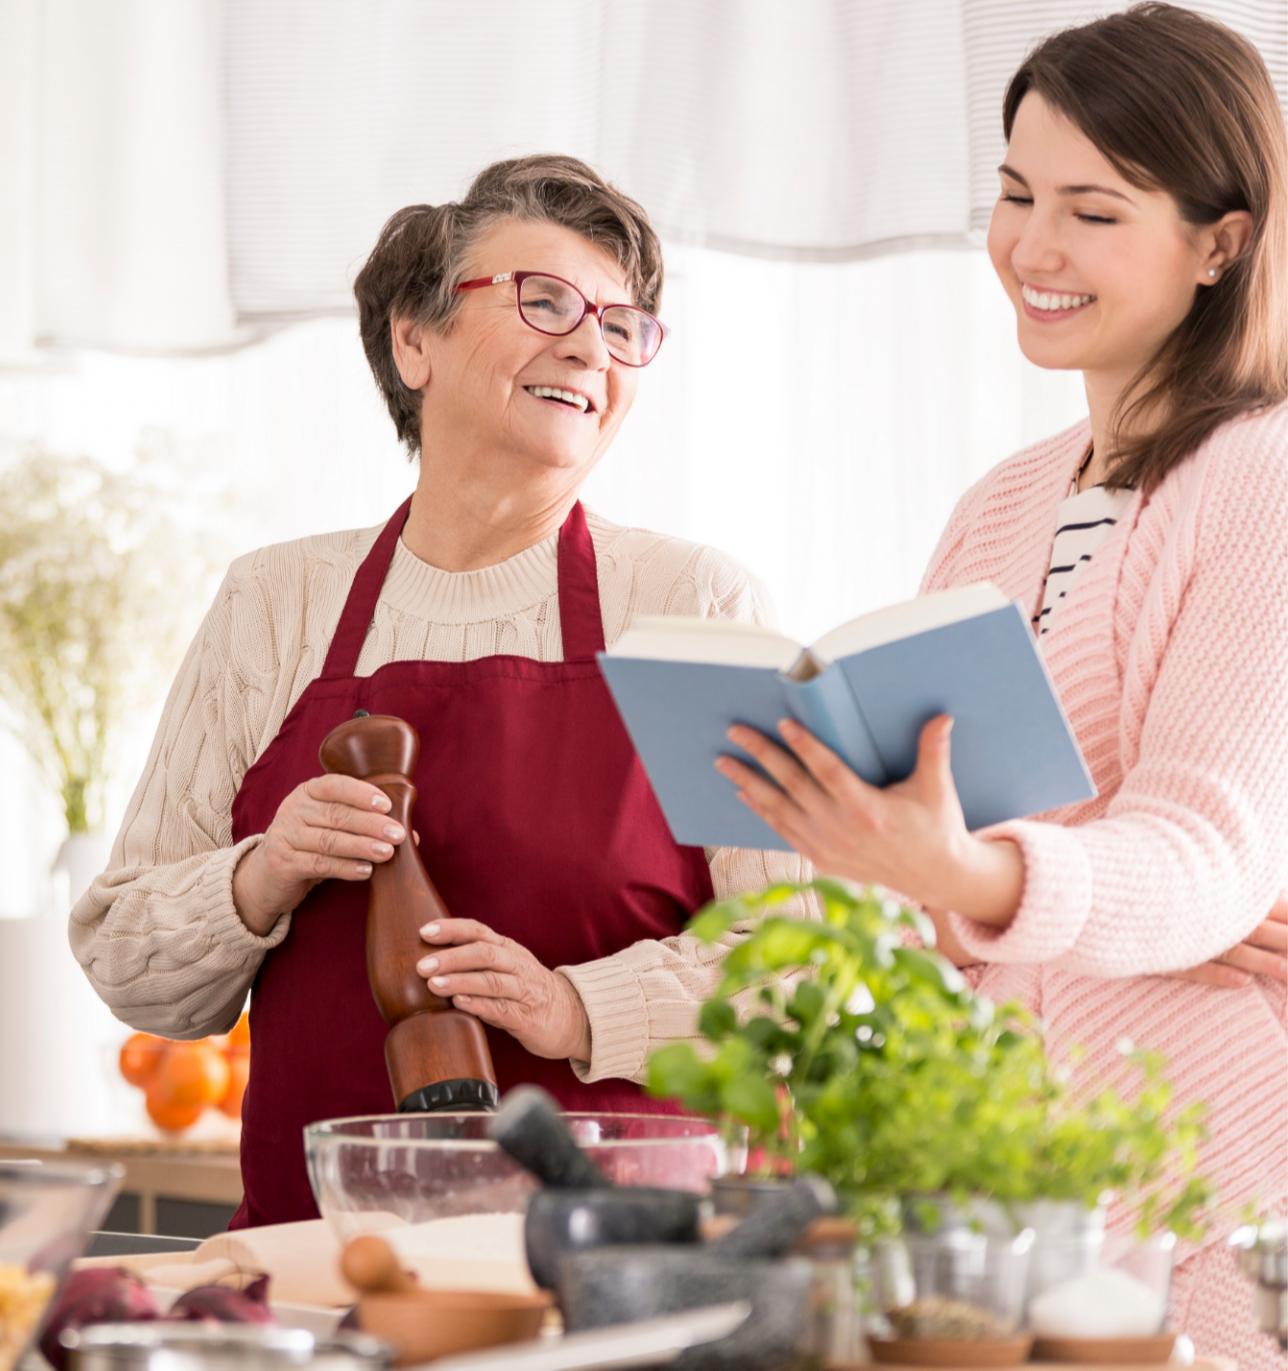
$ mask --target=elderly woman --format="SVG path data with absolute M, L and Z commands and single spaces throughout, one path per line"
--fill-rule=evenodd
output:
M 415 493 L 384 527 L 324 535 L 262 550 L 235 561 L 176 680 L 148 763 L 105 872 L 72 912 L 72 947 L 99 994 L 118 1016 L 138 1028 L 182 1039 L 229 1029 L 251 988 L 252 1073 L 243 1108 L 241 1225 L 306 1218 L 316 1213 L 305 1173 L 301 1127 L 320 1118 L 388 1111 L 391 1101 L 382 1048 L 386 1030 L 368 987 L 365 962 L 366 880 L 400 843 L 414 839 L 453 917 L 425 928 L 421 971 L 434 990 L 485 1023 L 500 1088 L 538 1081 L 568 1107 L 603 1110 L 654 1108 L 636 1084 L 656 1043 L 695 1032 L 696 1007 L 716 978 L 719 957 L 680 933 L 688 916 L 712 897 L 803 873 L 795 855 L 693 850 L 674 843 L 593 660 L 639 614 L 689 614 L 764 622 L 770 613 L 762 590 L 736 563 L 708 548 L 613 524 L 583 510 L 577 494 L 630 410 L 642 372 L 662 343 L 660 246 L 641 208 L 573 159 L 545 156 L 501 162 L 480 173 L 462 203 L 404 208 L 388 222 L 355 285 L 364 348 L 401 438 L 421 462 Z M 358 710 L 402 716 L 421 734 L 414 836 L 388 820 L 384 793 L 352 777 L 322 774 L 317 758 L 323 736 Z

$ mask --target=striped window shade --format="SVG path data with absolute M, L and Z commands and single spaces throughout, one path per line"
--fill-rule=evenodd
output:
M 644 204 L 662 235 L 676 241 L 777 259 L 835 262 L 922 248 L 979 245 L 988 221 L 1004 151 L 999 110 L 1006 82 L 1026 51 L 1044 35 L 1122 6 L 1087 0 L 666 0 L 473 0 L 467 4 L 340 0 L 226 0 L 225 76 L 231 290 L 243 323 L 350 309 L 349 283 L 387 215 L 402 205 L 458 197 L 474 172 L 496 158 L 553 149 L 587 159 Z M 1288 0 L 1198 0 L 1194 7 L 1237 28 L 1258 44 L 1288 102 Z
M 500 157 L 552 149 L 585 158 L 643 203 L 667 240 L 777 260 L 836 263 L 924 248 L 978 246 L 996 193 L 1002 90 L 1024 52 L 1044 34 L 1117 7 L 1099 0 L 533 0 L 112 0 L 6 0 L 0 8 L 0 264 L 10 288 L 0 294 L 0 367 L 51 343 L 179 353 L 235 347 L 284 321 L 351 311 L 350 282 L 388 215 L 400 206 L 459 197 L 477 169 Z M 1256 41 L 1288 103 L 1288 0 L 1191 0 Z

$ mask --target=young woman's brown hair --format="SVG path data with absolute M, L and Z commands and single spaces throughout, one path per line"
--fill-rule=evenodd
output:
M 1021 100 L 1032 91 L 1076 125 L 1126 179 L 1145 190 L 1163 190 L 1173 197 L 1185 222 L 1207 226 L 1233 210 L 1249 210 L 1254 224 L 1248 248 L 1211 287 L 1200 288 L 1189 314 L 1129 390 L 1117 423 L 1132 415 L 1137 431 L 1118 441 L 1106 485 L 1152 488 L 1223 422 L 1288 397 L 1288 148 L 1282 111 L 1265 64 L 1252 44 L 1217 22 L 1170 4 L 1149 3 L 1049 37 L 1026 58 L 1006 89 L 1002 119 L 1008 141 Z

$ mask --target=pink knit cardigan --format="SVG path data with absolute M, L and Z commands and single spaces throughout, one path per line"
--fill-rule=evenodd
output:
M 1003 931 L 953 916 L 961 944 L 983 964 L 970 977 L 995 1001 L 1020 998 L 1044 1018 L 1056 1054 L 1080 1043 L 1088 1049 L 1087 1072 L 1111 1071 L 1122 1039 L 1164 1053 L 1178 1099 L 1206 1101 L 1210 1136 L 1200 1167 L 1217 1181 L 1227 1215 L 1251 1199 L 1283 1209 L 1288 1198 L 1288 1049 L 1284 987 L 1261 976 L 1237 992 L 1166 979 L 1150 974 L 1197 965 L 1244 939 L 1288 884 L 1288 404 L 1224 426 L 1145 498 L 1138 491 L 1069 594 L 1042 644 L 1046 660 L 1099 792 L 1096 799 L 989 831 L 1017 842 L 1025 857 L 1021 908 Z M 1002 463 L 965 494 L 926 573 L 927 591 L 989 579 L 1036 614 L 1056 526 L 1057 509 L 1087 448 L 1091 430 L 1085 422 Z M 1173 1315 L 1203 1350 L 1239 1356 L 1241 1367 L 1282 1365 L 1269 1340 L 1251 1332 L 1248 1296 L 1220 1243 L 1232 1222 L 1216 1226 L 1203 1252 L 1187 1256 L 1174 1288 Z

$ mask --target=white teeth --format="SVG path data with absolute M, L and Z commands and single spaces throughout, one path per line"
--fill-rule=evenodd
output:
M 1040 310 L 1052 312 L 1077 308 L 1091 302 L 1095 297 L 1091 295 L 1074 295 L 1039 292 L 1027 285 L 1022 285 L 1022 296 L 1029 305 Z
M 545 386 L 529 386 L 524 388 L 531 394 L 539 398 L 557 399 L 574 406 L 584 414 L 590 405 L 586 397 L 567 390 Z

